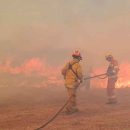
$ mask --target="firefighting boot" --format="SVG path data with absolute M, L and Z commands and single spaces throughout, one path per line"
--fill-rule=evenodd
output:
M 75 107 L 74 107 L 70 109 L 66 108 L 65 114 L 69 115 L 72 114 L 79 112 L 79 109 Z
M 116 104 L 117 103 L 117 99 L 115 98 L 109 98 L 107 104 Z

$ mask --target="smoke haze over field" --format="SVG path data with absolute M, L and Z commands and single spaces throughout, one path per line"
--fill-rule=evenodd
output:
M 77 97 L 79 112 L 72 115 L 67 116 L 63 113 L 60 113 L 56 120 L 47 126 L 45 130 L 68 130 L 72 129 L 79 130 L 111 130 L 109 129 L 118 130 L 130 130 L 130 0 L 0 0 L 0 130 L 8 130 L 6 129 L 14 130 L 32 130 L 37 128 L 48 121 L 65 103 L 68 95 L 64 84 L 64 80 L 61 74 L 61 69 L 66 61 L 70 60 L 72 52 L 77 49 L 81 52 L 83 59 L 81 63 L 83 68 L 83 73 L 84 77 L 105 73 L 108 65 L 105 59 L 106 53 L 112 53 L 119 62 L 120 71 L 118 80 L 116 84 L 117 91 L 116 95 L 119 103 L 111 106 L 106 104 L 107 96 L 106 92 L 107 82 L 107 78 L 102 80 L 97 78 L 90 80 L 90 82 L 86 82 L 87 80 L 80 86 Z M 92 90 L 89 91 L 89 86 Z
M 104 66 L 106 63 L 104 59 L 104 55 L 108 52 L 112 52 L 117 58 L 121 62 L 127 61 L 128 63 L 130 60 L 130 2 L 129 0 L 78 0 L 37 0 L 39 1 L 33 0 L 21 0 L 12 1 L 8 0 L 0 1 L 0 63 L 3 64 L 9 60 L 15 65 L 20 65 L 27 60 L 34 58 L 39 58 L 46 61 L 50 66 L 61 66 L 65 60 L 69 59 L 71 54 L 73 50 L 77 49 L 81 50 L 84 60 L 83 59 L 84 66 Z

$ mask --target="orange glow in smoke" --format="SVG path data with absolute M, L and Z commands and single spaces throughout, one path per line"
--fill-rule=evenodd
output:
M 120 65 L 120 69 L 119 78 L 117 84 L 117 86 L 118 88 L 123 87 L 130 87 L 130 63 L 124 63 Z
M 8 73 L 14 75 L 22 75 L 20 74 L 31 77 L 32 76 L 41 76 L 43 79 L 42 85 L 40 86 L 46 86 L 46 87 L 51 85 L 52 86 L 62 86 L 64 82 L 61 75 L 61 67 L 55 67 L 48 64 L 43 60 L 42 60 L 39 58 L 33 58 L 26 61 L 19 66 L 14 66 L 12 61 L 11 60 L 7 60 L 5 63 L 1 64 L 0 65 L 0 73 Z M 116 83 L 117 88 L 126 87 L 130 87 L 130 63 L 122 63 L 120 66 L 119 79 L 118 77 L 117 85 Z M 106 88 L 107 83 L 107 79 L 100 79 L 96 78 L 91 80 L 91 86 L 93 87 L 97 87 Z M 101 74 L 107 71 L 105 67 L 101 67 L 94 70 L 92 71 L 95 72 L 91 74 L 91 76 Z M 17 81 L 17 76 L 16 79 Z
M 59 67 L 54 67 L 49 65 L 44 61 L 38 58 L 33 58 L 31 59 L 30 59 L 25 62 L 19 66 L 14 66 L 12 61 L 8 60 L 3 64 L 0 65 L 0 72 L 4 73 L 8 73 L 13 75 L 22 74 L 26 76 L 31 76 L 36 75 L 34 76 L 39 76 L 43 77 L 43 86 L 54 85 L 61 85 L 62 83 L 60 70 L 62 69 Z
M 130 63 L 123 63 L 121 64 L 120 65 L 120 69 L 117 83 L 116 84 L 116 88 L 119 88 L 130 87 Z M 92 82 L 92 86 L 100 87 L 105 88 L 107 84 L 107 80 L 105 78 L 104 80 L 98 79 L 94 79 Z M 104 68 L 99 68 L 94 71 L 96 75 L 97 74 L 101 74 L 105 72 L 107 70 Z
M 94 78 L 94 79 L 91 80 L 91 85 L 92 87 L 96 87 L 99 88 L 97 87 L 105 88 L 107 84 L 107 80 L 105 79 Z M 106 68 L 100 67 L 101 68 L 97 68 L 93 70 L 92 76 L 95 75 L 97 75 L 102 74 L 106 72 Z M 103 76 L 101 76 L 101 78 L 105 77 Z

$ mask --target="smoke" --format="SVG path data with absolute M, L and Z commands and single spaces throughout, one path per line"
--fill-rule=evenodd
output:
M 107 51 L 115 51 L 117 46 L 119 47 L 119 51 L 122 53 L 122 49 L 129 51 L 127 47 L 129 39 L 129 22 L 130 24 L 129 7 L 128 9 L 129 2 L 125 1 L 117 0 L 113 2 L 112 0 L 106 1 L 100 0 L 78 1 L 67 2 L 56 0 L 58 1 L 36 1 L 38 2 L 33 1 L 31 2 L 27 0 L 25 5 L 25 0 L 22 2 L 19 1 L 15 2 L 10 2 L 7 0 L 2 2 L 5 8 L 0 8 L 2 9 L 1 13 L 2 20 L 0 33 L 1 31 L 0 42 L 1 42 L 0 49 L 1 54 L 6 55 L 6 53 L 11 54 L 21 54 L 25 53 L 25 56 L 32 55 L 30 56 L 36 55 L 40 56 L 45 54 L 54 50 L 55 52 L 60 50 L 68 50 L 70 51 L 76 48 L 90 52 L 94 53 L 100 51 L 100 56 Z M 121 44 L 124 43 L 126 47 Z M 93 48 L 96 47 L 97 51 Z M 54 54 L 48 54 L 52 56 Z
M 130 39 L 130 17 L 129 13 L 130 9 L 129 7 L 130 3 L 128 0 L 124 1 L 118 0 L 113 1 L 111 0 L 107 1 L 99 0 L 92 0 L 84 1 L 86 0 L 76 1 L 60 1 L 62 0 L 50 1 L 45 0 L 43 1 L 27 1 L 29 0 L 17 1 L 11 2 L 7 0 L 1 2 L 0 14 L 1 18 L 0 25 L 1 30 L 0 31 L 0 60 L 1 65 L 0 69 L 2 73 L 9 73 L 13 75 L 30 75 L 34 74 L 39 75 L 44 77 L 44 83 L 46 84 L 51 82 L 58 84 L 60 75 L 60 66 L 64 65 L 65 60 L 69 60 L 72 52 L 76 49 L 80 50 L 83 57 L 83 69 L 85 71 L 91 67 L 93 68 L 97 68 L 101 66 L 106 66 L 106 63 L 104 59 L 105 54 L 108 52 L 112 53 L 121 64 L 125 61 L 130 62 L 130 47 L 129 43 Z M 14 60 L 7 60 L 12 59 Z
M 120 70 L 118 76 L 118 80 L 116 84 L 116 88 L 121 88 L 130 87 L 130 78 L 129 80 L 130 72 L 130 62 L 124 62 L 119 65 Z M 95 79 L 91 81 L 92 84 L 91 85 L 95 87 L 99 87 L 106 88 L 107 83 L 107 79 Z M 97 68 L 93 70 L 95 72 L 93 73 L 92 74 L 92 75 L 101 74 L 107 71 L 105 70 L 108 68 L 102 67 L 98 68 Z
M 57 66 L 49 65 L 46 61 L 39 58 L 33 58 L 25 61 L 18 66 L 16 66 L 13 62 L 13 60 L 7 60 L 3 63 L 0 64 L 0 75 L 4 75 L 5 77 L 1 78 L 1 82 L 2 84 L 4 78 L 6 78 L 6 82 L 7 82 L 9 86 L 9 83 L 10 77 L 12 81 L 11 82 L 16 85 L 17 83 L 18 81 L 19 86 L 24 86 L 24 87 L 31 83 L 32 85 L 30 86 L 35 87 L 39 87 L 58 86 L 62 86 L 64 81 L 63 80 L 61 76 L 61 70 L 62 66 Z M 130 87 L 130 78 L 129 80 L 130 72 L 130 64 L 129 62 L 125 62 L 120 64 L 119 78 L 118 79 L 117 86 L 118 88 L 125 87 Z M 94 87 L 100 87 L 105 88 L 106 86 L 107 79 L 92 79 L 91 82 L 91 86 Z M 107 68 L 107 65 L 105 68 L 105 66 L 103 67 L 91 68 L 91 76 L 92 76 L 105 73 Z M 88 74 L 88 72 L 86 73 L 82 72 L 85 74 Z M 22 79 L 21 77 L 22 75 Z M 20 81 L 19 79 L 20 77 Z M 12 78 L 13 77 L 15 78 Z M 17 79 L 17 82 L 16 81 Z
M 130 78 L 129 80 L 130 74 L 130 63 L 128 62 L 123 62 L 125 63 L 121 64 L 121 67 L 120 72 L 119 79 L 117 83 L 117 87 L 130 87 Z
M 9 60 L 5 61 L 5 63 L 1 64 L 0 65 L 0 74 L 8 74 L 4 76 L 6 78 L 8 83 L 9 83 L 8 81 L 9 79 L 8 78 L 14 77 L 14 79 L 12 79 L 12 82 L 15 82 L 17 79 L 19 82 L 19 76 L 23 76 L 19 83 L 18 83 L 19 85 L 21 81 L 21 84 L 25 86 L 28 85 L 26 78 L 30 79 L 32 83 L 35 82 L 34 87 L 36 83 L 38 87 L 44 87 L 52 85 L 58 86 L 62 84 L 61 80 L 61 76 L 60 73 L 61 67 L 56 67 L 48 65 L 45 61 L 40 59 L 41 58 L 34 58 L 30 59 L 21 64 L 22 65 L 17 66 L 13 64 L 13 61 Z M 10 75 L 10 77 L 6 76 L 9 75 Z M 3 79 L 2 77 L 1 81 Z M 26 83 L 23 83 L 24 82 Z

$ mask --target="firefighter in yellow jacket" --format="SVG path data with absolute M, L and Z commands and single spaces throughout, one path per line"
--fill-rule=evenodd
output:
M 107 70 L 108 80 L 107 87 L 108 101 L 107 103 L 110 104 L 116 103 L 117 101 L 115 93 L 115 86 L 118 79 L 118 75 L 119 69 L 118 63 L 111 54 L 107 54 L 109 55 L 106 55 L 106 59 L 109 63 L 108 69 Z
M 68 104 L 66 108 L 66 113 L 69 114 L 79 111 L 78 110 L 76 102 L 76 93 L 77 89 L 82 81 L 83 77 L 80 63 L 79 63 L 82 59 L 82 57 L 79 51 L 75 51 L 72 55 L 73 59 L 65 65 L 65 66 L 62 70 L 62 75 L 64 76 L 65 84 L 65 85 L 67 89 L 68 94 L 68 98 L 70 99 Z

